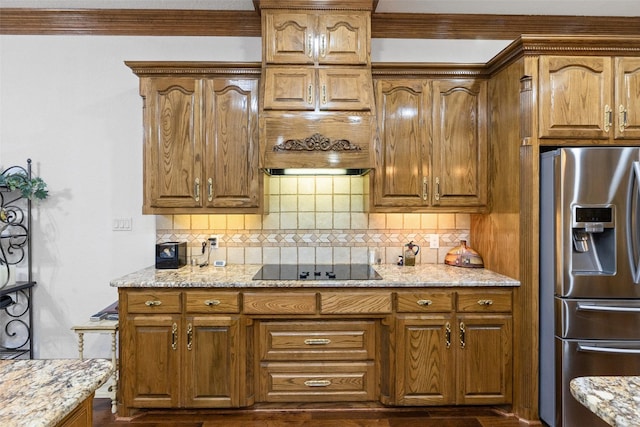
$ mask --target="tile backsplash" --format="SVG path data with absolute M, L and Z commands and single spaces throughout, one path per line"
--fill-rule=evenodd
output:
M 469 240 L 470 214 L 368 213 L 368 177 L 356 176 L 313 177 L 303 176 L 267 176 L 269 214 L 241 214 L 183 215 L 156 216 L 157 242 L 176 241 L 188 241 L 189 255 L 193 262 L 199 263 L 207 259 L 207 252 L 202 253 L 202 246 L 210 235 L 219 235 L 219 248 L 211 250 L 209 261 L 222 260 L 235 264 L 299 263 L 366 263 L 370 261 L 395 264 L 404 244 L 412 241 L 422 247 L 416 259 L 420 263 L 442 263 L 447 252 L 453 247 L 458 246 L 461 239 Z M 436 249 L 429 248 L 429 236 L 436 234 L 440 247 Z

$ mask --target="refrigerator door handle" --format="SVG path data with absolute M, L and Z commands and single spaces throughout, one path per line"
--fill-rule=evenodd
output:
M 627 248 L 632 276 L 635 284 L 640 283 L 640 256 L 638 252 L 638 246 L 639 238 L 637 218 L 633 214 L 637 212 L 638 206 L 638 201 L 640 197 L 640 162 L 633 162 L 628 189 L 627 199 L 626 226 Z
M 615 306 L 595 305 L 591 304 L 577 303 L 577 311 L 588 311 L 611 312 L 640 313 L 640 306 L 636 307 Z
M 579 344 L 578 345 L 577 351 L 588 352 L 602 353 L 625 354 L 640 354 L 640 348 L 627 348 L 607 347 L 595 346 Z

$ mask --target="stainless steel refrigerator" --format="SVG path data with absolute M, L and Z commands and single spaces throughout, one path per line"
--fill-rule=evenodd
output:
M 540 293 L 540 418 L 551 427 L 594 427 L 607 425 L 572 397 L 569 385 L 571 379 L 582 376 L 603 375 L 640 375 L 640 149 L 629 147 L 581 147 L 559 149 L 541 154 Z

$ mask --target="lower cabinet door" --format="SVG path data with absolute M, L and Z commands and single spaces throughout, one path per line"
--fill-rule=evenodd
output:
M 126 327 L 121 328 L 121 347 L 126 350 L 121 353 L 121 371 L 124 378 L 123 385 L 124 400 L 127 406 L 138 408 L 163 408 L 178 407 L 179 403 L 180 375 L 180 342 L 179 331 L 181 327 L 181 320 L 180 315 L 132 315 L 127 317 Z
M 374 400 L 376 387 L 375 368 L 373 361 L 366 361 L 362 362 L 307 362 L 303 363 L 289 362 L 262 362 L 260 370 L 260 400 L 266 402 L 328 402 L 369 401 Z
M 456 326 L 457 330 L 455 334 L 458 348 L 459 359 L 458 366 L 458 394 L 457 403 L 468 405 L 503 404 L 512 403 L 512 315 L 465 314 L 458 316 Z
M 435 405 L 446 405 L 453 404 L 455 400 L 455 351 L 452 347 L 453 331 L 453 320 L 449 314 L 434 314 L 432 315 L 415 315 L 398 317 L 396 327 L 396 375 L 395 388 L 396 404 L 406 406 Z
M 183 377 L 185 381 L 185 387 L 184 406 L 196 408 L 215 407 L 231 407 L 238 406 L 239 387 L 238 366 L 240 359 L 235 352 L 240 351 L 239 338 L 239 321 L 238 317 L 218 316 L 195 316 L 186 318 L 185 327 L 185 371 Z

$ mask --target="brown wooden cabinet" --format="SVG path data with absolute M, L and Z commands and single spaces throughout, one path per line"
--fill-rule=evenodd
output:
M 124 315 L 120 322 L 122 401 L 126 411 L 136 408 L 207 408 L 244 406 L 252 402 L 252 384 L 244 380 L 252 374 L 248 361 L 252 354 L 251 327 L 245 324 L 239 315 L 238 294 L 207 292 L 184 293 L 177 291 L 135 290 L 120 296 Z
M 354 67 L 326 68 L 273 66 L 265 68 L 265 75 L 264 110 L 339 111 L 367 111 L 371 109 L 372 103 L 371 94 L 372 94 L 370 73 L 368 69 Z
M 250 78 L 225 76 L 183 77 L 179 71 L 168 77 L 141 77 L 140 92 L 145 101 L 144 116 L 144 197 L 143 213 L 163 214 L 176 213 L 259 212 L 263 209 L 262 198 L 263 175 L 258 168 L 258 78 Z
M 421 79 L 381 79 L 376 81 L 376 100 L 379 129 L 379 138 L 375 152 L 376 168 L 372 182 L 372 209 L 379 211 L 392 211 L 396 209 L 412 208 L 421 210 L 472 207 L 479 211 L 487 205 L 487 90 L 486 81 L 478 79 L 425 80 Z
M 634 139 L 640 138 L 640 112 L 633 108 L 640 89 L 640 59 L 632 57 L 570 56 L 540 56 L 539 101 L 540 112 L 539 133 L 541 138 L 578 139 L 590 139 L 611 142 L 615 140 Z
M 261 321 L 259 327 L 260 371 L 258 400 L 266 402 L 323 402 L 372 401 L 376 399 L 376 366 L 375 362 L 376 336 L 376 329 L 374 320 L 315 320 L 295 321 Z
M 367 289 L 357 288 L 343 289 L 291 289 L 281 292 L 270 289 L 249 289 L 243 290 L 206 288 L 185 290 L 140 288 L 120 288 L 120 415 L 129 416 L 142 408 L 226 408 L 248 406 L 254 403 L 333 402 L 379 402 L 394 406 L 480 405 L 511 403 L 512 377 L 512 291 L 508 289 L 424 288 Z
M 390 367 L 396 381 L 390 382 L 391 400 L 396 405 L 414 406 L 418 405 L 487 404 L 503 404 L 511 402 L 512 370 L 511 291 L 478 290 L 455 292 L 397 293 L 398 314 L 390 340 L 395 346 L 395 366 Z
M 310 11 L 266 9 L 262 11 L 263 17 L 263 51 L 265 80 L 264 85 L 264 110 L 315 111 L 371 111 L 373 107 L 373 91 L 370 66 L 370 13 L 363 11 Z
M 365 65 L 369 63 L 370 20 L 367 12 L 348 13 L 331 11 L 305 11 L 273 10 L 263 9 L 264 61 L 268 64 L 346 64 Z

